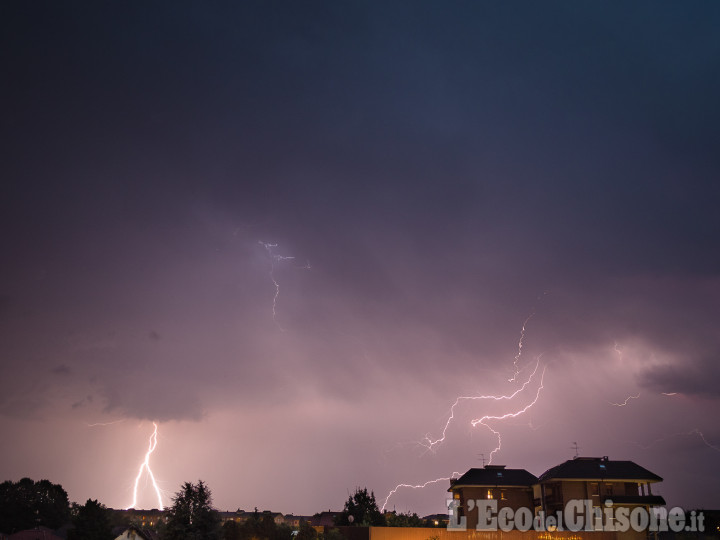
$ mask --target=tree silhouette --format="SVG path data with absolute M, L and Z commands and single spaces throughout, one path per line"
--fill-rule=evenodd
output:
M 112 540 L 113 538 L 110 516 L 109 512 L 106 507 L 95 500 L 88 499 L 84 506 L 74 505 L 74 511 L 73 522 L 74 528 L 68 531 L 68 540 Z
M 242 540 L 241 527 L 238 523 L 232 520 L 229 520 L 222 525 L 222 529 L 221 534 L 222 540 Z
M 412 514 L 408 513 L 398 513 L 392 512 L 386 515 L 387 526 L 392 527 L 423 527 L 427 524 L 415 513 Z
M 49 480 L 34 481 L 29 478 L 24 478 L 17 482 L 6 481 L 0 484 L 0 532 L 11 533 L 40 526 L 45 526 L 51 529 L 57 529 L 69 521 L 70 515 L 70 506 L 67 494 L 60 484 L 52 484 Z
M 258 512 L 256 507 L 255 511 L 250 518 L 243 522 L 240 528 L 240 536 L 242 540 L 286 540 L 290 538 L 292 529 L 285 524 L 276 524 L 272 513 L 268 511 Z
M 300 525 L 296 540 L 317 540 L 318 536 L 317 532 L 310 524 L 303 520 Z
M 336 518 L 336 525 L 369 526 L 385 526 L 385 519 L 383 515 L 379 510 L 375 499 L 374 492 L 368 493 L 367 488 L 357 488 L 354 494 L 347 499 L 344 509 Z
M 167 540 L 179 540 L 183 539 L 196 540 L 215 540 L 220 538 L 220 519 L 219 514 L 212 506 L 212 498 L 210 490 L 204 482 L 200 480 L 197 484 L 187 482 L 182 485 L 181 490 L 177 492 L 173 498 L 173 504 L 167 514 L 167 525 L 162 537 Z

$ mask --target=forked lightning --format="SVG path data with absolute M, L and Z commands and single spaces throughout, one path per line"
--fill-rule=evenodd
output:
M 133 501 L 127 509 L 135 508 L 137 504 L 137 498 L 139 483 L 145 469 L 146 470 L 155 491 L 158 501 L 158 509 L 163 510 L 164 506 L 162 500 L 161 492 L 150 466 L 149 460 L 157 445 L 158 428 L 157 423 L 153 422 L 154 430 L 150 437 L 148 450 L 142 463 L 139 468 L 138 473 L 135 479 L 133 491 Z

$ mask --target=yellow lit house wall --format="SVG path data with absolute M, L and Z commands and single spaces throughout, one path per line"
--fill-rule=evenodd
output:
M 460 504 L 461 515 L 467 516 L 467 529 L 476 529 L 478 518 L 478 511 L 476 507 L 469 511 L 467 501 L 470 500 L 482 500 L 493 499 L 497 500 L 499 510 L 506 507 L 516 510 L 522 507 L 533 509 L 533 492 L 531 488 L 524 486 L 520 487 L 508 486 L 499 487 L 495 486 L 478 486 L 466 487 L 460 486 L 452 488 L 453 494 Z

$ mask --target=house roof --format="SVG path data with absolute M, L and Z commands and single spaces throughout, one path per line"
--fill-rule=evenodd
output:
M 121 537 L 127 533 L 134 532 L 136 537 L 142 540 L 157 540 L 158 536 L 156 532 L 149 529 L 145 529 L 134 526 L 128 527 L 121 527 L 122 530 L 117 534 L 113 533 L 117 538 Z M 128 534 L 128 536 L 133 536 L 132 534 Z
M 301 520 L 308 521 L 313 517 L 311 516 L 301 515 L 287 514 L 284 517 L 286 521 Z
M 606 457 L 599 458 L 587 457 L 576 457 L 548 470 L 539 477 L 540 482 L 549 481 L 555 479 L 596 480 L 626 480 L 631 481 L 642 480 L 652 482 L 659 482 L 663 479 L 655 474 L 631 461 L 620 461 L 610 460 Z
M 505 486 L 530 487 L 538 481 L 536 477 L 524 469 L 508 469 L 503 466 L 493 466 L 489 465 L 482 468 L 472 468 L 455 481 L 451 481 L 451 485 L 448 491 L 461 487 L 472 486 Z
M 342 511 L 323 511 L 313 516 L 309 519 L 309 523 L 314 526 L 330 526 L 334 525 L 334 520 L 336 516 L 342 513 Z

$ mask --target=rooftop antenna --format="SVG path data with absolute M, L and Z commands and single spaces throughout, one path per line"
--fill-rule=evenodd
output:
M 480 453 L 477 455 L 479 455 L 482 462 L 483 468 L 486 466 L 486 459 L 484 453 Z
M 578 442 L 573 442 L 573 446 L 570 448 L 575 450 L 575 458 L 579 457 L 579 449 L 580 449 L 577 443 Z

